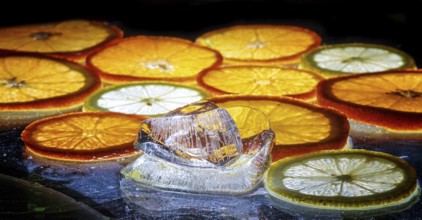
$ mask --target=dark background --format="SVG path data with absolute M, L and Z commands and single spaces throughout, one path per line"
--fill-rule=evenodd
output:
M 4 3 L 0 17 L 0 26 L 7 26 L 31 23 L 37 23 L 78 18 L 105 20 L 123 27 L 128 35 L 146 34 L 153 35 L 167 35 L 183 37 L 193 39 L 200 34 L 212 29 L 236 24 L 253 23 L 269 23 L 298 25 L 310 28 L 322 35 L 324 43 L 369 42 L 387 44 L 406 51 L 415 58 L 417 63 L 422 64 L 422 54 L 420 50 L 422 46 L 422 33 L 419 29 L 422 25 L 422 0 L 383 1 L 359 0 L 242 0 L 101 0 L 95 0 L 51 1 L 36 0 L 32 1 L 16 1 Z

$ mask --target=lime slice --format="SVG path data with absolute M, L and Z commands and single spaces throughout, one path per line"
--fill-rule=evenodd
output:
M 200 100 L 208 96 L 208 93 L 198 88 L 189 86 L 171 83 L 152 82 L 138 83 L 133 83 L 123 84 L 106 87 L 89 97 L 86 101 L 83 108 L 84 111 L 109 111 L 130 114 L 147 115 L 151 116 L 164 114 L 175 109 Z
M 308 53 L 303 56 L 300 61 L 299 68 L 316 72 L 327 78 L 346 74 L 357 73 L 380 72 L 390 70 L 398 69 L 415 68 L 414 59 L 404 52 L 391 47 L 380 45 L 355 43 L 353 44 L 342 44 L 326 46 L 323 46 Z
M 277 199 L 284 201 L 314 208 L 326 209 L 357 210 L 368 210 L 389 207 L 413 201 L 420 191 L 417 182 L 415 170 L 406 161 L 388 154 L 363 150 L 347 150 L 345 151 L 322 151 L 315 153 L 283 159 L 278 161 L 271 166 L 268 172 L 265 187 L 271 196 Z

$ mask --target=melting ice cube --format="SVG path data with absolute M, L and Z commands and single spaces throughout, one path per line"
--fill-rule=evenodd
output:
M 145 185 L 173 190 L 180 190 L 194 192 L 220 194 L 244 194 L 252 191 L 258 186 L 263 174 L 269 165 L 271 148 L 273 144 L 274 134 L 271 130 L 269 122 L 265 115 L 258 110 L 246 107 L 236 107 L 227 110 L 219 108 L 211 102 L 199 102 L 178 109 L 160 118 L 154 118 L 143 121 L 141 127 L 135 147 L 145 152 L 138 159 L 130 164 L 121 171 L 127 178 Z

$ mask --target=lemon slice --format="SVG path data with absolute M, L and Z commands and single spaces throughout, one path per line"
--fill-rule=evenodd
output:
M 79 112 L 77 113 L 71 113 L 39 120 L 27 126 L 21 135 L 24 142 L 27 152 L 39 158 L 45 158 L 54 160 L 78 162 L 90 162 L 114 160 L 130 157 L 140 152 L 132 147 L 135 140 L 142 120 L 147 117 L 109 112 Z
M 7 50 L 23 52 L 29 52 L 46 53 L 61 57 L 67 58 L 76 61 L 84 61 L 86 55 L 92 52 L 96 48 L 104 45 L 122 37 L 123 33 L 120 29 L 115 26 L 103 22 L 99 22 L 84 20 L 70 20 L 53 23 L 39 24 L 11 27 L 0 28 L 0 50 Z
M 197 74 L 204 69 L 220 65 L 222 61 L 221 55 L 217 52 L 208 48 L 195 44 L 190 41 L 178 38 L 145 36 L 138 36 L 123 39 L 114 44 L 100 50 L 88 57 L 87 62 L 87 66 L 99 74 L 103 82 L 113 84 L 144 80 L 174 81 L 179 82 L 195 82 Z
M 415 68 L 414 59 L 404 52 L 391 47 L 381 45 L 369 44 L 355 43 L 353 44 L 343 44 L 323 46 L 311 51 L 303 56 L 300 61 L 299 68 L 312 71 L 320 74 L 323 76 L 328 78 L 346 74 L 359 73 L 380 72 L 390 70 L 398 69 Z
M 388 72 L 353 75 L 338 78 L 334 78 L 322 81 L 318 86 L 317 102 L 323 106 L 334 108 L 346 114 L 349 118 L 361 123 L 382 127 L 393 132 L 421 132 L 422 128 L 422 72 L 415 70 L 397 70 Z
M 272 130 L 276 133 L 275 144 L 272 151 L 272 160 L 275 161 L 285 157 L 323 150 L 343 149 L 348 146 L 349 125 L 346 117 L 336 111 L 289 98 L 283 97 L 257 96 L 242 95 L 227 95 L 213 97 L 208 99 L 223 108 L 228 108 L 236 106 L 245 106 L 257 109 L 266 114 L 270 121 Z M 236 120 L 236 116 L 231 116 Z
M 318 34 L 310 30 L 301 27 L 277 25 L 239 25 L 208 32 L 197 38 L 198 43 L 219 51 L 224 56 L 224 64 L 233 65 L 275 65 L 297 63 L 298 59 L 303 53 L 320 45 L 321 39 Z
M 88 98 L 85 103 L 83 109 L 85 111 L 108 111 L 132 114 L 155 116 L 164 114 L 175 109 L 200 100 L 208 96 L 208 93 L 199 88 L 179 84 L 155 82 L 145 82 L 141 83 L 130 83 L 111 86 L 102 89 L 97 92 Z
M 420 191 L 417 182 L 416 172 L 413 167 L 403 160 L 394 156 L 388 154 L 363 150 L 347 150 L 345 151 L 324 151 L 280 160 L 270 166 L 265 184 L 265 188 L 273 198 L 305 206 L 322 209 L 355 210 L 368 210 L 373 209 L 386 208 L 408 202 L 416 199 Z
M 306 100 L 311 100 L 315 98 L 316 93 L 315 89 L 317 84 L 322 78 L 315 74 L 307 71 L 277 67 L 257 66 L 227 66 L 204 70 L 198 77 L 198 84 L 215 94 L 240 94 L 263 95 L 283 96 L 283 95 Z

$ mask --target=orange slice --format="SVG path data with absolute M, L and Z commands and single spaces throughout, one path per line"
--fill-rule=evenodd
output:
M 415 169 L 405 161 L 395 156 L 384 153 L 365 150 L 348 150 L 344 151 L 323 151 L 280 160 L 270 166 L 265 183 L 265 188 L 273 198 L 302 206 L 320 209 L 339 210 L 360 212 L 365 210 L 390 209 L 407 203 L 407 207 L 419 199 L 420 189 L 417 182 L 417 177 Z
M 346 76 L 344 77 L 330 79 L 323 81 L 318 85 L 317 94 L 318 92 L 317 100 L 320 105 L 334 108 L 346 114 L 349 118 L 361 123 L 382 127 L 393 132 L 422 132 L 422 72 L 409 70 L 397 70 L 388 72 Z
M 198 73 L 204 69 L 220 65 L 222 60 L 221 55 L 217 52 L 212 50 L 195 44 L 187 40 L 167 37 L 138 36 L 124 39 L 91 55 L 87 60 L 88 66 L 99 74 L 104 82 L 111 84 L 134 81 L 145 80 L 152 80 L 187 82 L 186 81 L 194 82 Z
M 320 45 L 321 39 L 318 34 L 310 30 L 304 28 L 292 26 L 272 25 L 239 25 L 208 32 L 197 38 L 198 43 L 219 51 L 223 55 L 225 64 L 244 64 L 251 65 L 255 64 L 266 65 L 271 65 L 297 63 L 302 54 Z
M 270 121 L 272 130 L 276 133 L 275 145 L 272 151 L 273 162 L 285 157 L 316 151 L 330 149 L 342 149 L 348 146 L 347 139 L 348 139 L 349 125 L 346 117 L 336 111 L 289 98 L 264 96 L 250 96 L 244 95 L 240 96 L 229 95 L 225 96 L 218 96 L 208 99 L 221 107 L 226 108 L 234 106 L 248 106 L 259 110 L 266 114 Z
M 140 152 L 133 148 L 133 144 L 136 138 L 142 120 L 146 119 L 146 117 L 110 112 L 81 112 L 77 113 L 71 113 L 39 120 L 26 127 L 22 134 L 22 138 L 29 153 L 38 157 L 64 161 L 83 162 L 90 162 L 121 159 L 126 157 L 130 157 Z
M 8 129 L 25 125 L 35 120 L 40 118 L 72 111 L 80 110 L 86 98 L 101 87 L 100 79 L 80 65 L 75 63 L 41 55 L 27 54 L 0 55 L 0 129 Z
M 378 72 L 397 69 L 415 68 L 414 59 L 404 52 L 394 48 L 382 45 L 357 43 L 353 43 L 351 44 L 342 44 L 323 46 L 313 50 L 303 56 L 300 61 L 299 68 L 318 73 L 327 78 L 356 73 L 361 73 Z
M 123 32 L 115 26 L 102 22 L 98 22 L 83 20 L 69 20 L 60 22 L 53 23 L 29 25 L 13 27 L 0 28 L 0 50 L 4 50 L 24 52 L 31 52 L 52 54 L 57 56 L 71 59 L 75 61 L 84 61 L 85 57 L 95 48 L 103 45 L 123 36 Z
M 275 67 L 257 66 L 227 66 L 204 70 L 198 77 L 198 83 L 199 85 L 216 94 L 244 94 L 261 95 L 288 96 L 308 100 L 315 98 L 316 93 L 315 89 L 317 84 L 322 78 L 319 76 L 310 72 L 299 70 Z

